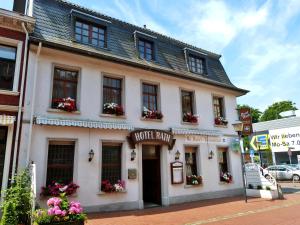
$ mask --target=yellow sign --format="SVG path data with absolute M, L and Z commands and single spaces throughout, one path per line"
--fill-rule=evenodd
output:
M 259 150 L 265 150 L 269 149 L 269 147 L 268 134 L 263 134 L 259 135 L 253 136 L 250 142 L 251 147 L 256 151 Z

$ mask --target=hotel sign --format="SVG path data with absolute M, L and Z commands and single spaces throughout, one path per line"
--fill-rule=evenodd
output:
M 168 145 L 169 150 L 171 150 L 173 147 L 175 143 L 176 139 L 173 139 L 173 135 L 171 132 L 163 130 L 149 129 L 140 129 L 131 132 L 129 137 L 127 138 L 130 146 L 133 150 L 134 149 L 136 144 L 139 143 L 155 143 Z

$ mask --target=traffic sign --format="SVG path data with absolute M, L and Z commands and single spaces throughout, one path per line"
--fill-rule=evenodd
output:
M 254 150 L 252 149 L 250 149 L 250 157 L 253 158 L 254 156 Z

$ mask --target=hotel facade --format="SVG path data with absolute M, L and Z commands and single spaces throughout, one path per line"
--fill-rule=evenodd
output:
M 19 161 L 19 167 L 23 169 L 29 162 L 35 162 L 37 170 L 37 191 L 39 195 L 43 186 L 51 185 L 53 181 L 68 184 L 72 182 L 80 186 L 71 197 L 80 201 L 87 212 L 117 210 L 141 209 L 153 205 L 167 206 L 173 204 L 191 201 L 237 195 L 242 194 L 241 155 L 236 149 L 236 135 L 231 124 L 238 120 L 236 109 L 236 97 L 246 94 L 246 90 L 238 88 L 231 83 L 220 61 L 220 55 L 189 45 L 145 28 L 138 27 L 65 1 L 34 0 L 30 2 L 28 13 L 36 19 L 35 31 L 30 37 L 25 103 Z M 38 199 L 44 205 L 44 197 Z

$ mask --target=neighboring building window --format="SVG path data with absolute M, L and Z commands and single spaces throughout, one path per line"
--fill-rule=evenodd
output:
M 46 178 L 47 185 L 53 182 L 54 181 L 66 184 L 68 184 L 73 181 L 74 160 L 75 146 L 75 142 L 73 141 L 50 141 L 48 151 L 47 175 L 47 180 Z
M 14 75 L 15 71 L 16 55 L 17 50 L 15 47 L 11 47 L 2 45 L 0 45 L 0 89 L 9 90 L 13 90 Z
M 187 114 L 188 113 L 193 115 L 194 114 L 193 103 L 193 92 L 187 91 L 181 91 L 182 103 L 182 112 L 183 114 Z
M 100 27 L 92 24 L 83 23 L 85 22 L 76 21 L 75 26 L 75 37 L 76 41 L 86 44 L 90 44 L 97 47 L 105 48 L 106 46 L 106 30 L 104 27 Z
M 122 145 L 120 144 L 106 144 L 105 142 L 102 146 L 102 181 L 106 181 L 107 180 L 112 184 L 114 184 L 118 182 L 118 180 L 121 180 L 121 151 Z
M 148 41 L 141 39 L 138 40 L 138 44 L 139 54 L 140 58 L 148 60 L 153 60 L 154 58 L 153 42 Z
M 205 70 L 204 59 L 191 55 L 189 57 L 189 65 L 190 71 L 195 73 L 204 74 L 205 72 Z
M 57 108 L 59 107 L 59 103 L 63 102 L 63 99 L 70 98 L 74 100 L 76 106 L 77 94 L 78 75 L 78 71 L 67 70 L 61 68 L 55 67 L 54 70 L 53 82 L 52 99 L 52 108 Z
M 230 173 L 229 164 L 229 158 L 228 149 L 226 148 L 218 148 L 218 160 L 220 176 L 220 181 L 228 182 L 228 183 L 232 181 L 232 178 Z
M 224 107 L 223 103 L 224 105 L 223 97 L 213 97 L 213 101 L 214 113 L 215 118 L 223 117 L 224 119 Z
M 144 107 L 149 110 L 153 111 L 157 111 L 158 109 L 158 86 L 156 85 L 143 83 L 142 85 L 143 97 L 143 107 Z
M 121 105 L 122 103 L 122 79 L 118 79 L 109 77 L 104 77 L 103 80 L 103 104 L 108 103 L 117 103 L 115 104 Z

